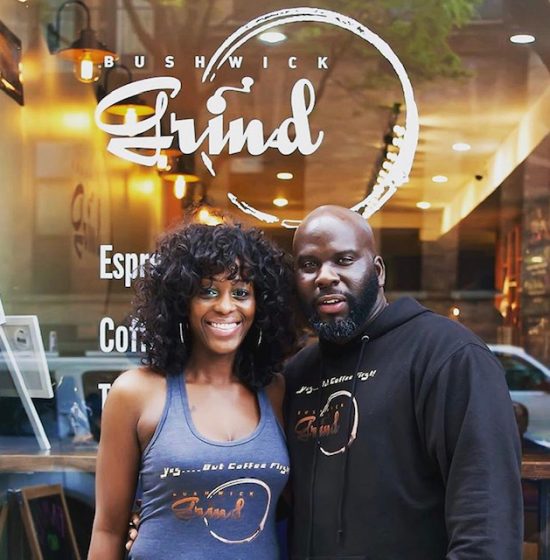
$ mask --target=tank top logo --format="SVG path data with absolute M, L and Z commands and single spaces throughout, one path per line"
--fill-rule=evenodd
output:
M 265 482 L 256 478 L 248 477 L 227 481 L 201 496 L 191 491 L 173 501 L 171 507 L 172 511 L 177 518 L 183 521 L 190 521 L 197 518 L 202 519 L 210 535 L 217 540 L 227 544 L 239 544 L 251 542 L 263 531 L 268 515 L 271 503 L 271 489 Z

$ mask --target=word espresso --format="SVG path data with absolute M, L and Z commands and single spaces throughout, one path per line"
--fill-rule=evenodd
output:
M 154 262 L 154 258 L 148 253 L 126 253 L 114 252 L 111 244 L 100 245 L 100 279 L 114 280 L 124 280 L 124 287 L 130 287 L 133 280 L 144 276 L 144 267 L 150 261 Z
M 225 123 L 223 115 L 228 105 L 223 95 L 229 91 L 247 94 L 251 92 L 254 81 L 250 76 L 241 79 L 242 87 L 219 87 L 206 103 L 206 109 L 213 117 L 209 119 L 205 130 L 200 135 L 196 129 L 195 119 L 177 119 L 174 113 L 170 113 L 170 132 L 173 136 L 161 135 L 161 121 L 167 110 L 169 99 L 177 96 L 182 86 L 181 81 L 173 77 L 153 77 L 127 84 L 113 91 L 100 101 L 95 112 L 96 125 L 103 131 L 114 136 L 108 143 L 107 150 L 118 157 L 140 165 L 153 166 L 158 163 L 160 151 L 171 146 L 176 134 L 180 151 L 185 154 L 195 153 L 205 142 L 208 150 L 200 152 L 203 162 L 211 174 L 215 174 L 209 155 L 218 155 L 227 147 L 229 154 L 239 153 L 246 148 L 250 155 L 261 155 L 271 147 L 288 156 L 297 150 L 304 155 L 312 154 L 320 147 L 325 134 L 321 130 L 313 141 L 308 118 L 315 106 L 315 89 L 308 79 L 299 79 L 293 86 L 290 97 L 291 116 L 287 118 L 266 137 L 263 123 L 257 119 L 252 119 L 246 125 L 243 118 L 238 118 Z M 103 113 L 114 105 L 131 97 L 157 91 L 154 115 L 141 121 L 121 124 L 109 124 L 102 121 Z M 132 151 L 140 149 L 155 151 L 152 155 Z M 139 136 L 151 132 L 148 136 Z

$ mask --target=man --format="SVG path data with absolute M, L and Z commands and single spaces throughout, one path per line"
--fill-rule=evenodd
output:
M 323 206 L 310 213 L 297 230 L 294 240 L 297 288 L 304 312 L 321 341 L 305 348 L 288 363 L 286 374 L 286 429 L 291 461 L 293 513 L 290 549 L 292 559 L 423 560 L 520 560 L 522 537 L 522 499 L 520 481 L 520 450 L 518 432 L 502 368 L 483 342 L 461 325 L 433 313 L 407 297 L 388 305 L 384 294 L 385 266 L 377 252 L 371 228 L 358 214 L 338 206 Z
M 427 310 L 410 297 L 388 305 L 384 295 L 385 267 L 377 253 L 371 228 L 359 215 L 342 207 L 324 206 L 307 215 L 294 237 L 297 287 L 304 311 L 321 342 L 307 347 L 291 360 L 287 369 L 287 432 L 292 464 L 293 516 L 291 555 L 293 559 L 434 560 L 520 560 L 522 531 L 522 501 L 520 481 L 520 448 L 514 416 L 502 368 L 483 342 L 462 326 Z

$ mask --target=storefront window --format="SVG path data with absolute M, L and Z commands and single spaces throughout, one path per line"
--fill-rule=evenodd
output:
M 366 213 L 386 268 L 385 292 L 390 303 L 409 295 L 430 309 L 473 330 L 502 363 L 512 399 L 526 420 L 525 436 L 542 456 L 550 449 L 550 57 L 548 50 L 550 3 L 512 0 L 323 1 L 297 12 L 281 12 L 290 19 L 259 32 L 258 16 L 295 7 L 282 0 L 156 0 L 87 0 L 83 2 L 0 0 L 0 263 L 0 302 L 6 316 L 0 366 L 0 505 L 7 503 L 7 491 L 39 484 L 62 484 L 81 556 L 87 556 L 94 502 L 94 470 L 103 408 L 110 386 L 121 372 L 141 364 L 144 348 L 139 327 L 129 318 L 136 286 L 154 255 L 157 238 L 182 223 L 237 223 L 258 228 L 290 254 L 296 226 L 313 209 L 330 203 Z M 74 44 L 83 29 L 103 43 L 101 55 L 77 53 Z M 539 535 L 534 504 L 526 508 L 525 554 L 529 554 Z M 0 557 L 26 546 L 24 529 L 8 544 L 0 511 Z M 301 342 L 314 340 L 314 332 L 300 319 Z M 12 351 L 24 387 L 18 387 L 6 344 Z M 43 347 L 29 341 L 35 327 Z M 37 318 L 27 326 L 16 322 L 25 316 Z M 412 145 L 409 167 L 402 155 Z M 362 24 L 346 27 L 346 16 Z

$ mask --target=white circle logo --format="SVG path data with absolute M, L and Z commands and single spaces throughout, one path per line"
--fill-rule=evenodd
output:
M 405 129 L 398 155 L 390 170 L 363 200 L 354 205 L 351 209 L 361 213 L 364 218 L 369 218 L 389 200 L 401 185 L 407 182 L 413 162 L 418 140 L 419 130 L 418 112 L 411 83 L 403 65 L 389 45 L 376 34 L 355 19 L 329 10 L 304 7 L 279 10 L 263 15 L 245 24 L 228 37 L 215 52 L 204 71 L 202 78 L 203 83 L 207 81 L 212 82 L 215 78 L 216 72 L 240 46 L 244 45 L 250 39 L 275 27 L 279 28 L 289 23 L 304 22 L 326 23 L 350 31 L 376 48 L 391 64 L 400 81 L 404 96 L 406 109 Z M 242 211 L 262 221 L 269 223 L 280 222 L 283 227 L 292 228 L 299 226 L 299 221 L 282 219 L 258 210 L 229 192 L 227 197 Z M 200 152 L 205 165 L 211 169 L 211 163 L 206 152 Z

